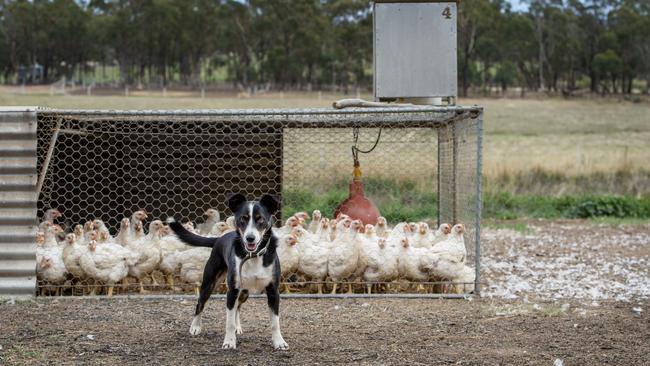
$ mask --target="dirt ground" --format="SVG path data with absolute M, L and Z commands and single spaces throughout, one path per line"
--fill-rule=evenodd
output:
M 204 333 L 193 338 L 188 331 L 195 303 L 194 296 L 88 298 L 50 297 L 24 302 L 0 302 L 0 365 L 81 364 L 243 365 L 278 364 L 375 364 L 545 365 L 647 365 L 650 340 L 650 224 L 599 224 L 583 221 L 530 221 L 526 222 L 489 223 L 483 232 L 483 297 L 469 300 L 409 299 L 283 299 L 281 307 L 283 334 L 290 347 L 289 352 L 275 352 L 271 347 L 268 313 L 264 299 L 253 298 L 242 308 L 243 335 L 238 338 L 238 350 L 222 350 L 225 316 L 223 299 L 217 298 L 209 302 L 204 313 Z
M 208 304 L 204 318 L 204 333 L 194 337 L 187 334 L 195 301 L 189 297 L 158 299 L 46 299 L 0 306 L 0 364 L 109 364 L 221 365 L 298 364 L 379 364 L 552 365 L 558 358 L 566 365 L 647 365 L 650 342 L 650 319 L 647 308 L 650 302 L 631 304 L 609 302 L 583 312 L 572 306 L 561 307 L 552 303 L 529 305 L 483 299 L 466 300 L 402 299 L 286 299 L 281 305 L 283 334 L 290 347 L 287 352 L 272 351 L 265 299 L 250 299 L 242 311 L 243 335 L 239 337 L 237 350 L 221 350 L 225 317 L 224 300 L 216 299 Z

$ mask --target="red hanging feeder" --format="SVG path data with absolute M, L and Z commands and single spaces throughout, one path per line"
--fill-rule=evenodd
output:
M 358 153 L 370 153 L 377 145 L 381 135 L 381 128 L 374 146 L 370 149 L 366 151 L 359 150 L 357 147 L 358 137 L 358 129 L 354 128 L 354 146 L 352 146 L 352 151 L 354 166 L 353 179 L 349 186 L 349 194 L 348 198 L 339 204 L 336 208 L 334 213 L 334 217 L 338 217 L 341 213 L 347 215 L 351 218 L 362 221 L 364 225 L 369 224 L 375 225 L 380 214 L 378 209 L 374 203 L 365 197 L 365 191 L 363 183 L 361 180 L 361 173 L 360 164 L 358 158 Z

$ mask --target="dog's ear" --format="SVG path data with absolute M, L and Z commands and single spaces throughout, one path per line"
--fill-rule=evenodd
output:
M 228 206 L 234 215 L 234 213 L 236 213 L 239 208 L 243 203 L 247 201 L 245 196 L 243 194 L 239 193 L 232 193 L 227 199 Z
M 280 204 L 278 200 L 275 196 L 269 194 L 265 194 L 260 200 L 260 204 L 266 208 L 270 215 L 274 215 L 278 210 Z

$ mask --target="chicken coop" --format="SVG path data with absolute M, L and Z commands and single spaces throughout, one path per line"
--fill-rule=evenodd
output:
M 36 283 L 36 233 L 47 209 L 56 208 L 62 215 L 55 220 L 60 229 L 57 240 L 64 246 L 63 235 L 91 220 L 101 219 L 112 236 L 117 234 L 121 220 L 138 210 L 146 211 L 149 221 L 174 215 L 178 220 L 200 223 L 205 221 L 204 214 L 210 207 L 219 210 L 223 220 L 231 214 L 225 204 L 227 194 L 242 191 L 252 200 L 270 192 L 281 198 L 282 209 L 275 223 L 279 227 L 295 212 L 320 210 L 323 217 L 331 217 L 336 204 L 348 196 L 347 188 L 352 176 L 351 146 L 356 143 L 359 149 L 373 151 L 359 156 L 366 196 L 374 202 L 391 228 L 402 222 L 427 223 L 433 232 L 441 223 L 462 224 L 467 266 L 475 273 L 463 292 L 480 293 L 480 243 L 482 108 L 475 106 L 397 108 L 201 110 L 157 110 L 143 111 L 34 109 L 30 111 L 5 112 L 0 115 L 2 149 L 0 194 L 3 202 L 2 233 L 0 237 L 0 282 L 4 294 L 34 292 L 34 286 L 38 289 L 58 287 L 61 294 L 77 295 L 87 293 L 77 289 L 88 283 L 67 273 L 56 284 L 40 277 Z M 429 279 L 417 282 L 396 277 L 377 285 L 374 293 L 431 295 L 440 279 Z M 149 290 L 164 293 L 192 292 L 177 279 L 176 286 L 167 286 L 163 277 L 157 278 L 155 268 L 150 279 L 143 280 Z M 282 276 L 293 292 L 311 295 L 314 282 L 297 272 Z M 349 291 L 362 294 L 367 286 L 362 276 L 348 279 Z M 129 292 L 133 285 L 125 281 L 117 292 Z M 327 286 L 332 282 L 326 277 L 320 280 Z

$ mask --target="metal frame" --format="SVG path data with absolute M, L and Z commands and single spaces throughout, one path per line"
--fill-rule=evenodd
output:
M 455 121 L 468 118 L 477 119 L 476 194 L 475 266 L 476 276 L 474 284 L 474 295 L 480 295 L 480 223 L 482 202 L 481 198 L 482 188 L 482 139 L 483 127 L 482 108 L 478 106 L 414 106 L 412 107 L 366 108 L 354 108 L 339 110 L 319 108 L 315 109 L 234 109 L 174 110 L 103 110 L 39 109 L 37 113 L 65 117 L 83 117 L 91 119 L 105 117 L 126 118 L 124 119 L 149 117 L 192 118 L 192 120 L 200 120 L 204 117 L 210 120 L 231 117 L 245 118 L 250 117 L 255 121 L 259 121 L 261 116 L 266 116 L 270 120 L 290 124 L 292 128 L 345 128 L 366 123 L 373 127 L 401 128 L 451 126 L 453 131 L 453 167 L 457 169 L 458 151 Z M 468 298 L 468 295 L 445 294 L 417 294 L 413 293 L 395 294 L 341 294 L 333 295 L 299 294 L 284 296 L 288 298 L 370 298 L 374 297 L 385 298 Z M 40 187 L 48 168 L 49 159 L 46 160 L 39 177 Z M 60 119 L 55 133 L 80 133 L 77 131 L 68 131 L 60 128 Z M 438 164 L 438 195 L 440 195 L 440 164 Z M 440 223 L 440 199 L 438 199 L 438 223 Z M 440 160 L 440 149 L 438 144 L 438 163 Z M 458 178 L 454 173 L 454 188 Z M 458 217 L 455 211 L 452 216 Z M 53 149 L 52 143 L 48 150 Z M 53 135 L 52 141 L 57 141 Z M 179 295 L 171 294 L 166 297 Z
M 483 115 L 481 112 L 478 117 L 477 130 L 477 183 L 476 187 L 477 191 L 476 205 L 476 219 L 477 225 L 475 231 L 475 238 L 476 242 L 475 253 L 475 276 L 474 293 L 478 296 L 480 296 L 480 273 L 481 259 L 480 236 L 481 228 L 480 223 L 483 203 L 482 198 L 482 182 L 483 160 L 482 148 L 483 146 Z
M 401 294 L 347 294 L 324 294 L 320 295 L 314 294 L 280 294 L 281 299 L 371 299 L 375 298 L 392 299 L 440 299 L 471 300 L 477 296 L 470 294 L 461 295 L 453 294 Z M 111 301 L 116 299 L 125 300 L 131 299 L 138 300 L 167 300 L 171 299 L 186 300 L 196 300 L 196 295 L 178 294 L 148 294 L 142 295 L 136 294 L 130 295 L 115 295 L 110 297 L 103 295 L 99 295 L 91 297 L 85 296 L 69 296 L 39 297 L 38 300 L 49 301 L 68 300 L 72 301 L 77 300 L 85 301 L 89 300 L 96 301 Z M 212 294 L 210 299 L 225 300 L 227 295 L 223 294 Z M 249 298 L 266 300 L 266 295 L 262 294 L 252 294 Z

